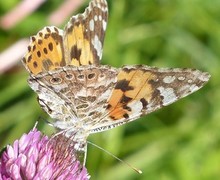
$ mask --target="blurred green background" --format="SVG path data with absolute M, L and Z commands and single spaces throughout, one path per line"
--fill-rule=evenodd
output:
M 220 0 L 214 0 L 114 0 L 109 0 L 110 17 L 106 37 L 102 63 L 117 67 L 127 64 L 143 64 L 160 67 L 184 67 L 195 68 L 209 72 L 212 76 L 208 84 L 197 92 L 171 105 L 129 124 L 102 133 L 91 135 L 89 140 L 143 171 L 142 176 L 136 173 L 124 164 L 93 146 L 89 145 L 88 152 L 87 168 L 93 179 L 102 180 L 122 179 L 131 180 L 140 179 L 159 180 L 211 180 L 220 179 L 220 79 L 220 40 Z M 32 128 L 35 122 L 40 119 L 38 128 L 48 135 L 52 130 L 43 120 L 49 118 L 39 106 L 36 99 L 36 95 L 29 87 L 26 81 L 28 74 L 19 61 L 15 67 L 0 75 L 0 144 L 1 148 L 10 143 Z M 18 40 L 35 34 L 42 28 L 47 25 L 46 18 L 48 14 L 61 5 L 62 1 L 54 0 L 49 0 L 32 14 L 12 29 L 6 31 L 0 28 L 0 50 L 2 51 Z M 20 0 L 11 0 L 7 1 L 0 1 L 0 15 L 4 14 L 17 4 Z M 88 1 L 79 9 L 80 13 L 88 5 Z

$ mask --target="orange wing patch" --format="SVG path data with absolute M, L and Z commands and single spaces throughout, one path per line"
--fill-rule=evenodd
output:
M 157 79 L 156 78 L 152 72 L 146 71 L 143 69 L 135 69 L 131 68 L 131 69 L 124 68 L 118 75 L 117 78 L 117 82 L 115 87 L 109 100 L 108 101 L 108 109 L 110 113 L 109 114 L 110 118 L 114 120 L 118 120 L 124 118 L 129 118 L 129 114 L 131 113 L 132 109 L 128 105 L 135 101 L 140 101 L 144 107 L 145 105 L 150 100 L 153 93 L 153 89 L 151 84 L 147 82 L 153 80 Z
M 62 67 L 68 65 L 80 66 L 83 65 L 99 65 L 99 61 L 101 60 L 105 33 L 107 22 L 108 13 L 107 4 L 105 0 L 93 0 L 83 14 L 81 14 L 72 17 L 65 28 L 64 32 L 55 27 L 47 27 L 40 31 L 37 35 L 32 37 L 31 42 L 28 48 L 28 51 L 25 55 L 22 61 L 27 70 L 32 74 L 36 75 L 42 72 L 47 72 L 55 69 L 58 67 Z
M 106 27 L 107 23 L 108 13 L 107 5 L 105 0 L 95 0 L 90 3 L 88 8 L 86 9 L 84 13 L 76 16 L 73 16 L 65 28 L 64 39 L 64 44 L 66 51 L 65 58 L 68 63 L 75 66 L 88 65 L 94 64 L 95 65 L 99 65 L 99 61 L 101 60 L 104 40 Z
M 64 51 L 63 44 L 62 31 L 55 27 L 45 27 L 44 29 L 40 31 L 37 35 L 32 37 L 30 45 L 28 47 L 28 51 L 24 56 L 22 61 L 26 68 L 29 72 L 35 75 L 42 72 L 47 72 L 47 71 L 55 69 L 56 67 L 65 66 L 66 64 L 64 60 Z
M 72 28 L 71 26 L 68 30 L 67 28 L 67 33 L 64 40 L 64 44 L 67 46 L 64 48 L 68 49 L 65 59 L 69 62 L 66 63 L 76 66 L 85 65 L 91 64 L 94 64 L 94 60 L 92 51 L 91 50 L 89 39 L 85 37 L 85 25 L 84 27 L 82 23 L 81 24 L 75 23 L 74 25 L 74 19 L 73 17 L 71 24 Z

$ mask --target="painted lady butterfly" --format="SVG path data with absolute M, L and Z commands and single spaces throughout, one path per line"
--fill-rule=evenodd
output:
M 107 130 L 134 120 L 140 117 L 172 103 L 198 90 L 209 80 L 210 76 L 208 73 L 193 69 L 184 69 L 158 68 L 141 65 L 125 66 L 119 69 L 105 65 L 100 65 L 99 61 L 101 60 L 104 39 L 108 15 L 108 9 L 106 0 L 92 0 L 89 6 L 84 13 L 72 17 L 63 31 L 55 27 L 46 27 L 31 38 L 31 42 L 25 55 L 22 61 L 24 65 L 30 74 L 28 82 L 31 87 L 38 95 L 38 100 L 41 106 L 53 119 L 53 124 L 59 131 L 64 132 L 66 136 L 72 138 L 77 151 L 83 154 L 86 152 L 87 138 L 89 134 Z

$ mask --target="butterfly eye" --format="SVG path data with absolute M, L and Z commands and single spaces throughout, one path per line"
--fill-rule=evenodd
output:
M 92 74 L 88 74 L 88 79 L 93 79 L 95 77 L 95 73 L 90 73 Z
M 57 85 L 55 84 L 60 84 L 62 81 L 62 79 L 57 77 L 54 77 L 50 79 L 50 81 L 51 83 Z

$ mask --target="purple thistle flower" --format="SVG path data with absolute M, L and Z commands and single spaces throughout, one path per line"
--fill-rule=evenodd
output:
M 86 180 L 90 178 L 85 167 L 83 167 L 77 159 L 76 153 L 70 140 L 66 138 L 62 135 L 58 135 L 55 137 L 50 139 L 46 136 L 42 136 L 41 132 L 34 129 L 27 134 L 25 134 L 19 139 L 14 142 L 13 146 L 8 145 L 6 149 L 2 154 L 0 158 L 0 180 L 13 179 L 19 180 L 26 179 L 31 179 L 35 180 L 42 179 L 55 179 L 59 180 L 63 179 L 68 180 Z

